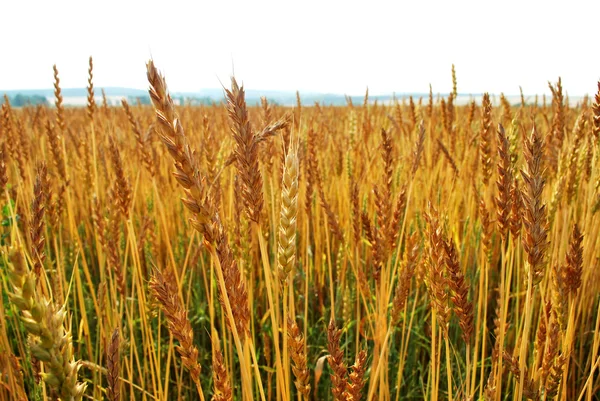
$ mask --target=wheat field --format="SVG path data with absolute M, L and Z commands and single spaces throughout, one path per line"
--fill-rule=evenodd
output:
M 275 401 L 510 400 L 600 400 L 598 377 L 600 337 L 600 82 L 595 97 L 571 105 L 560 79 L 549 84 L 553 96 L 512 104 L 502 95 L 484 95 L 482 102 L 456 105 L 459 83 L 452 67 L 453 92 L 420 99 L 395 99 L 390 105 L 368 100 L 340 107 L 304 103 L 298 95 L 296 107 L 246 104 L 244 89 L 234 77 L 224 90 L 224 102 L 210 106 L 173 105 L 165 79 L 151 59 L 146 67 L 151 105 L 97 103 L 90 57 L 87 108 L 64 107 L 58 69 L 54 67 L 55 107 L 12 107 L 6 97 L 0 118 L 1 293 L 0 316 L 0 400 L 245 400 Z

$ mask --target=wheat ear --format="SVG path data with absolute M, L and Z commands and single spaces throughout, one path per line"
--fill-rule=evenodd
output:
M 64 307 L 59 307 L 39 292 L 36 275 L 29 270 L 21 252 L 14 252 L 10 255 L 9 278 L 14 291 L 9 294 L 10 301 L 20 310 L 21 320 L 27 332 L 31 334 L 30 349 L 32 356 L 45 364 L 46 369 L 41 377 L 48 386 L 52 395 L 63 400 L 77 401 L 81 400 L 87 384 L 78 382 L 79 362 L 74 361 L 72 337 L 70 330 L 66 321 L 67 313 Z
M 483 173 L 483 181 L 484 185 L 487 185 L 492 173 L 492 151 L 491 144 L 492 106 L 488 92 L 483 95 L 482 110 L 482 127 L 480 133 L 480 154 Z
M 292 146 L 285 159 L 281 193 L 281 207 L 279 227 L 278 262 L 279 278 L 282 283 L 286 283 L 290 273 L 294 266 L 296 254 L 296 223 L 297 213 L 299 163 L 296 148 Z
M 218 338 L 213 337 L 213 362 L 212 360 L 213 368 L 214 394 L 212 400 L 215 401 L 233 401 L 233 393 L 224 359 Z
M 367 352 L 366 350 L 362 350 L 357 354 L 354 365 L 351 368 L 351 372 L 349 375 L 345 393 L 346 401 L 360 401 L 362 391 L 366 383 L 365 376 L 366 368 Z
M 107 351 L 106 355 L 107 363 L 107 379 L 108 383 L 107 392 L 107 398 L 111 401 L 120 401 L 120 337 L 118 328 L 113 331 Z
M 311 388 L 307 363 L 307 358 L 305 350 L 305 340 L 303 335 L 295 320 L 290 317 L 288 319 L 288 335 L 289 337 L 288 346 L 293 363 L 292 371 L 296 379 L 295 384 L 298 391 L 303 397 L 305 401 L 309 401 Z
M 347 370 L 344 360 L 344 355 L 339 343 L 342 331 L 336 328 L 334 320 L 332 319 L 329 324 L 327 334 L 329 356 L 328 357 L 328 361 L 333 371 L 331 375 L 332 389 L 332 393 L 335 401 L 346 401 L 346 397 L 345 397 Z
M 151 278 L 149 286 L 155 298 L 159 301 L 162 310 L 166 317 L 170 333 L 182 344 L 176 347 L 180 355 L 184 365 L 189 371 L 194 382 L 199 383 L 201 368 L 198 362 L 198 350 L 194 344 L 193 331 L 185 309 L 176 290 L 166 281 L 164 276 L 160 271 L 156 270 Z
M 236 80 L 232 76 L 231 83 L 231 90 L 226 89 L 227 107 L 228 112 L 231 123 L 231 132 L 236 143 L 235 154 L 236 164 L 243 184 L 242 189 L 242 195 L 244 199 L 246 214 L 251 221 L 259 223 L 263 205 L 262 178 L 258 161 L 258 146 L 259 138 L 254 132 L 250 124 L 245 98 L 245 92 L 243 86 L 239 86 Z

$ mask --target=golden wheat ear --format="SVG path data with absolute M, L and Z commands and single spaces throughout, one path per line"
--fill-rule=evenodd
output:
M 161 305 L 161 309 L 166 317 L 170 333 L 179 341 L 181 345 L 176 347 L 181 357 L 184 366 L 188 369 L 193 380 L 198 383 L 200 379 L 201 368 L 198 362 L 198 350 L 194 343 L 193 330 L 183 305 L 176 290 L 172 285 L 168 283 L 161 271 L 155 270 L 150 281 L 149 286 L 154 296 Z
M 213 377 L 214 389 L 213 401 L 233 401 L 233 392 L 222 352 L 218 338 L 214 336 L 212 341 L 213 345 L 212 352 Z
M 360 401 L 361 399 L 362 391 L 366 383 L 365 376 L 366 370 L 367 350 L 362 350 L 357 354 L 354 365 L 351 368 L 351 373 L 349 374 L 348 381 L 346 386 L 345 395 L 347 401 Z
M 107 372 L 107 379 L 108 383 L 107 392 L 107 397 L 109 401 L 120 401 L 120 336 L 118 328 L 113 331 L 106 354 Z
M 344 359 L 344 354 L 340 346 L 340 338 L 342 334 L 342 331 L 336 327 L 333 317 L 330 321 L 327 332 L 327 341 L 329 354 L 328 359 L 329 364 L 333 371 L 331 376 L 332 388 L 331 390 L 335 401 L 343 401 L 346 399 L 345 394 L 347 383 L 347 368 Z
M 497 220 L 502 239 L 506 242 L 508 233 L 510 229 L 510 214 L 512 207 L 512 198 L 510 193 L 513 181 L 513 175 L 510 158 L 509 141 L 502 124 L 498 124 L 497 135 L 497 139 L 499 144 L 498 149 L 499 160 L 497 165 L 498 177 L 497 182 L 498 194 L 495 201 L 497 213 Z
M 96 107 L 94 90 L 93 77 L 93 59 L 90 55 L 88 65 L 88 75 L 87 98 L 87 114 L 89 121 L 93 122 L 95 117 Z
M 483 182 L 486 187 L 492 174 L 492 135 L 491 131 L 492 121 L 492 105 L 490 97 L 488 93 L 483 94 L 482 111 L 482 125 L 480 133 L 480 150 L 483 178 Z
M 246 214 L 250 220 L 259 223 L 263 206 L 262 177 L 259 166 L 258 151 L 258 144 L 260 137 L 254 132 L 250 123 L 246 104 L 244 86 L 240 87 L 233 76 L 231 79 L 231 89 L 225 89 L 227 101 L 227 109 L 230 121 L 231 131 L 236 144 L 235 153 L 236 166 L 242 181 L 242 194 L 244 201 Z
M 279 277 L 282 284 L 286 284 L 289 276 L 294 266 L 296 255 L 296 230 L 298 191 L 299 162 L 296 147 L 291 147 L 286 156 L 282 181 L 281 198 L 281 207 L 279 227 L 278 262 Z
M 295 384 L 298 391 L 303 397 L 305 401 L 309 400 L 311 389 L 309 373 L 307 362 L 306 350 L 306 345 L 304 337 L 294 318 L 288 317 L 288 335 L 289 337 L 288 346 L 293 363 L 292 370 L 296 379 Z
M 594 102 L 592 106 L 593 114 L 593 130 L 592 132 L 596 142 L 600 141 L 600 81 L 598 81 L 598 90 L 594 98 Z
M 155 129 L 160 139 L 175 162 L 175 170 L 174 175 L 178 182 L 184 189 L 185 197 L 181 199 L 185 206 L 192 214 L 191 225 L 205 237 L 206 241 L 210 243 L 214 241 L 216 235 L 213 220 L 216 213 L 216 206 L 208 191 L 205 177 L 201 174 L 195 152 L 191 147 L 175 108 L 172 98 L 168 92 L 165 78 L 159 72 L 151 59 L 147 64 L 147 77 L 150 85 L 149 94 L 155 110 L 156 120 Z
M 523 242 L 523 246 L 527 254 L 529 267 L 534 284 L 538 283 L 542 280 L 546 259 L 546 253 L 548 246 L 548 227 L 546 207 L 543 201 L 543 190 L 545 182 L 543 165 L 544 151 L 544 141 L 534 125 L 531 135 L 526 142 L 525 151 L 525 158 L 527 165 L 527 170 L 521 171 L 524 183 L 523 198 L 525 212 L 524 216 L 525 236 Z
M 448 283 L 452 294 L 451 299 L 454 306 L 454 310 L 459 319 L 459 324 L 462 331 L 462 337 L 465 343 L 470 343 L 472 334 L 474 329 L 474 323 L 473 305 L 469 298 L 469 285 L 465 278 L 461 268 L 459 258 L 454 241 L 451 239 L 444 243 L 445 261 L 449 278 Z

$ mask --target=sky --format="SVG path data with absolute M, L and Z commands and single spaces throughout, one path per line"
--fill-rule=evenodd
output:
M 146 89 L 145 63 L 150 57 L 165 75 L 171 92 L 191 92 L 206 88 L 218 88 L 227 83 L 232 73 L 250 89 L 283 90 L 360 95 L 368 88 L 374 94 L 413 92 L 428 92 L 430 83 L 435 93 L 448 93 L 451 89 L 451 64 L 456 66 L 459 93 L 503 92 L 508 95 L 519 94 L 519 84 L 526 94 L 549 93 L 547 84 L 561 76 L 565 90 L 572 96 L 595 93 L 600 75 L 600 57 L 598 21 L 600 1 L 477 0 L 381 1 L 283 1 L 136 1 L 130 0 L 76 1 L 0 0 L 0 23 L 3 33 L 0 61 L 0 90 L 50 88 L 53 82 L 52 65 L 57 64 L 63 88 L 86 87 L 88 56 L 94 56 L 94 87 L 122 87 Z

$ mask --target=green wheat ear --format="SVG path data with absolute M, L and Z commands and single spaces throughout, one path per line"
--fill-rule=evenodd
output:
M 77 374 L 80 366 L 79 362 L 74 361 L 72 339 L 70 328 L 66 327 L 65 319 L 67 314 L 64 307 L 59 307 L 39 292 L 37 288 L 37 280 L 35 274 L 29 270 L 21 252 L 14 250 L 9 254 L 8 260 L 9 279 L 13 287 L 13 292 L 9 293 L 9 299 L 17 308 L 20 312 L 20 318 L 24 328 L 31 336 L 29 347 L 32 357 L 45 364 L 45 372 L 40 375 L 52 393 L 64 400 L 80 401 L 87 385 L 77 381 Z

